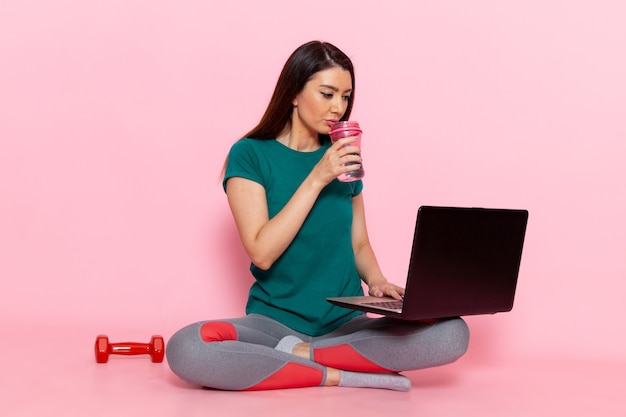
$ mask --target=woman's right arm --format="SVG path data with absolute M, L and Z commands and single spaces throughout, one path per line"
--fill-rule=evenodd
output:
M 261 269 L 269 269 L 291 243 L 303 224 L 323 188 L 339 174 L 356 167 L 345 168 L 346 156 L 353 161 L 353 156 L 349 156 L 350 147 L 341 149 L 343 145 L 353 140 L 342 140 L 329 148 L 322 159 L 313 169 L 288 202 L 277 215 L 270 219 L 264 187 L 257 182 L 240 177 L 232 177 L 227 180 L 226 187 L 227 198 L 243 245 L 252 262 Z
M 240 177 L 233 177 L 227 180 L 226 189 L 229 204 L 243 245 L 252 262 L 261 269 L 269 269 L 274 262 L 288 247 L 300 229 L 322 188 L 305 180 L 282 210 L 270 220 L 269 217 L 265 189 L 259 183 Z

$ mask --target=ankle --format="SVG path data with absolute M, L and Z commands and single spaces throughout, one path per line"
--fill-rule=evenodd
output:
M 340 370 L 333 368 L 327 367 L 326 370 L 326 379 L 324 383 L 324 386 L 338 386 L 340 381 L 340 377 L 341 375 Z
M 309 360 L 311 359 L 310 352 L 310 343 L 306 342 L 302 342 L 295 345 L 292 351 L 293 354 L 301 358 Z

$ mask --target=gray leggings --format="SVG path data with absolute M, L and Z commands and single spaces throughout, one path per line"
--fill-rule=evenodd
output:
M 358 316 L 330 333 L 321 336 L 313 337 L 297 332 L 274 320 L 262 315 L 252 314 L 241 318 L 200 322 L 192 324 L 176 332 L 169 340 L 166 349 L 167 360 L 172 371 L 185 381 L 206 387 L 227 390 L 247 390 L 285 388 L 323 385 L 326 378 L 326 367 L 362 372 L 396 372 L 421 369 L 454 362 L 466 352 L 469 340 L 469 329 L 461 318 L 444 319 L 428 323 L 400 321 L 388 318 L 372 318 L 365 315 Z M 287 335 L 294 335 L 311 344 L 311 360 L 306 360 L 273 348 Z

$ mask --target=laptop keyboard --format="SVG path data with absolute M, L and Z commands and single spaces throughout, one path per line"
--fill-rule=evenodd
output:
M 403 301 L 401 300 L 396 300 L 394 301 L 384 301 L 366 302 L 362 304 L 372 306 L 396 310 L 401 309 L 402 309 L 403 305 Z

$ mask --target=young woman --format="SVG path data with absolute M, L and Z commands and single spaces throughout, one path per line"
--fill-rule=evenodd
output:
M 363 181 L 339 182 L 336 178 L 339 174 L 360 168 L 360 149 L 350 144 L 354 138 L 344 138 L 331 145 L 328 134 L 333 123 L 349 118 L 354 101 L 355 81 L 352 63 L 344 53 L 329 43 L 313 41 L 296 48 L 285 64 L 268 107 L 258 126 L 233 145 L 227 159 L 223 184 L 244 247 L 251 260 L 250 269 L 255 279 L 249 293 L 245 317 L 198 322 L 179 330 L 168 342 L 166 353 L 170 367 L 179 377 L 193 384 L 224 390 L 255 390 L 319 386 L 371 387 L 406 391 L 410 389 L 410 380 L 398 372 L 447 364 L 459 358 L 467 349 L 469 333 L 465 322 L 457 318 L 427 322 L 406 322 L 385 318 L 375 318 L 327 303 L 326 297 L 363 295 L 361 280 L 366 284 L 370 295 L 401 299 L 405 290 L 387 281 L 380 269 L 368 238 L 362 193 Z

